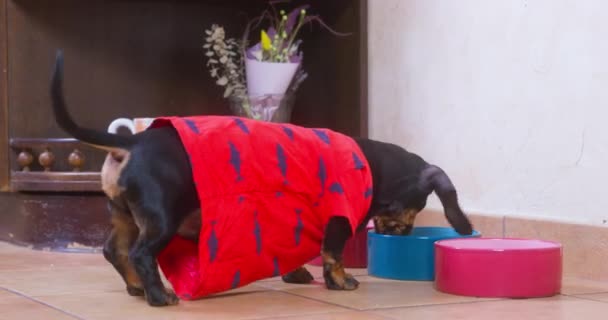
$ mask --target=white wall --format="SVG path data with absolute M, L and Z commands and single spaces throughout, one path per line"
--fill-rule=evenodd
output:
M 370 46 L 370 127 L 372 137 L 400 144 L 446 170 L 458 188 L 462 206 L 469 211 L 501 215 L 536 217 L 607 226 L 608 214 L 608 0 L 370 0 L 369 32 Z M 435 197 L 428 207 L 441 208 Z

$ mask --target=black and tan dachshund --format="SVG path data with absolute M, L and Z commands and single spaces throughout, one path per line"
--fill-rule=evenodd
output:
M 188 157 L 175 130 L 171 127 L 163 127 L 130 136 L 124 136 L 81 127 L 73 121 L 67 110 L 63 93 L 63 54 L 58 51 L 51 83 L 51 98 L 56 121 L 60 127 L 73 137 L 87 144 L 108 151 L 101 173 L 103 191 L 108 196 L 111 215 L 112 230 L 103 249 L 105 258 L 112 264 L 125 281 L 129 295 L 144 296 L 151 306 L 173 305 L 178 302 L 177 296 L 163 285 L 158 269 L 156 257 L 176 234 L 195 240 L 201 223 L 200 206 Z M 437 166 L 428 164 L 420 157 L 396 145 L 360 138 L 355 138 L 367 159 L 371 169 L 373 181 L 373 195 L 371 207 L 360 227 L 364 228 L 369 220 L 373 219 L 376 231 L 383 234 L 404 235 L 411 231 L 416 215 L 425 207 L 428 196 L 434 191 L 441 201 L 448 221 L 461 234 L 472 234 L 472 225 L 459 206 L 455 188 L 444 171 Z M 344 217 L 333 217 L 326 226 L 321 253 L 323 260 L 324 279 L 327 288 L 337 290 L 352 290 L 358 287 L 358 281 L 345 272 L 341 261 L 345 242 L 353 235 L 348 222 Z M 303 266 L 283 276 L 283 280 L 292 283 L 309 283 L 314 279 Z

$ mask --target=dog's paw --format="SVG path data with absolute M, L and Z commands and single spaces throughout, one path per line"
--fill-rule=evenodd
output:
M 323 269 L 323 274 L 325 282 L 327 288 L 331 290 L 353 290 L 358 288 L 359 282 L 351 275 L 345 272 L 343 265 L 341 261 L 338 261 L 331 255 L 328 254 L 323 256 L 324 260 Z
M 463 216 L 454 220 L 453 225 L 454 229 L 456 230 L 458 234 L 463 235 L 469 235 L 473 234 L 474 228 L 470 221 L 469 220 L 466 216 Z
M 344 280 L 344 290 L 353 290 L 357 289 L 359 285 L 359 281 L 355 279 L 352 275 L 348 274 L 346 274 Z
M 314 279 L 314 278 L 306 268 L 302 267 L 299 268 L 293 271 L 282 276 L 282 280 L 287 283 L 298 284 L 307 284 L 311 283 Z
M 143 289 L 138 287 L 130 286 L 128 285 L 126 288 L 127 291 L 130 296 L 144 296 L 145 294 Z
M 179 299 L 172 290 L 165 289 L 163 290 L 155 290 L 150 294 L 146 293 L 146 300 L 150 306 L 162 306 L 175 305 L 179 303 Z
M 351 275 L 346 273 L 341 276 L 334 274 L 333 276 L 329 276 L 325 277 L 325 283 L 327 288 L 331 290 L 354 290 L 358 288 L 359 282 Z

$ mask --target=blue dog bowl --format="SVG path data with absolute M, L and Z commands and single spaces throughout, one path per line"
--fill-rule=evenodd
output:
M 458 234 L 453 228 L 443 227 L 415 227 L 408 236 L 386 235 L 375 233 L 373 229 L 369 231 L 367 244 L 368 250 L 368 273 L 373 276 L 384 278 L 400 280 L 421 281 L 433 281 L 435 274 L 435 252 L 434 243 L 440 240 L 458 238 L 480 237 L 480 232 L 474 231 L 472 235 L 463 236 Z

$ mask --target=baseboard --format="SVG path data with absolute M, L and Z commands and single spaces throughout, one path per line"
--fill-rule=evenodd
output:
M 480 231 L 483 237 L 509 237 L 542 239 L 560 242 L 563 246 L 563 258 L 564 276 L 599 281 L 608 281 L 608 228 L 602 227 L 547 220 L 492 215 L 477 213 L 470 213 L 470 218 L 476 230 Z M 449 226 L 441 210 L 425 210 L 418 215 L 416 226 Z
M 110 223 L 107 205 L 107 199 L 103 194 L 93 193 L 0 193 L 0 241 L 5 241 L 10 243 L 35 249 L 44 250 L 70 252 L 99 252 L 110 230 Z

